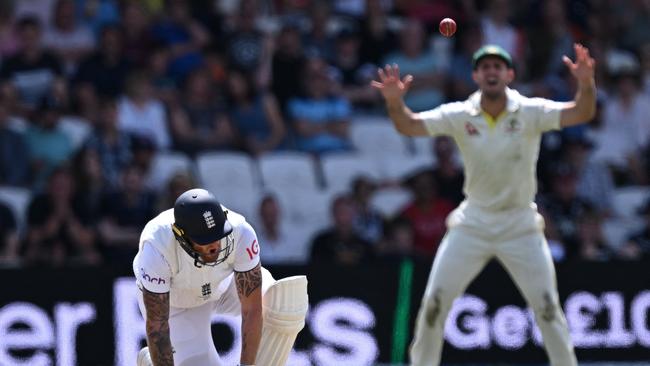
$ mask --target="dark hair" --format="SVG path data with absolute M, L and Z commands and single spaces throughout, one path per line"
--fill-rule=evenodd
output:
M 16 25 L 16 29 L 20 31 L 24 30 L 26 28 L 30 27 L 37 28 L 38 30 L 42 29 L 42 25 L 40 20 L 36 17 L 32 15 L 27 15 L 23 17 L 22 17 L 17 21 Z

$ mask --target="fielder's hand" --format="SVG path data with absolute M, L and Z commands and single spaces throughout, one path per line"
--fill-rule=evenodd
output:
M 576 78 L 578 82 L 589 82 L 594 79 L 595 69 L 595 60 L 590 55 L 588 49 L 580 44 L 575 43 L 574 46 L 576 57 L 576 61 L 574 64 L 569 57 L 563 55 L 563 61 L 568 68 L 572 75 Z
M 379 90 L 384 98 L 388 101 L 402 98 L 403 96 L 408 90 L 413 80 L 413 75 L 406 75 L 401 81 L 399 75 L 399 68 L 397 64 L 391 65 L 386 65 L 384 69 L 379 68 L 378 71 L 379 81 L 375 80 L 371 81 L 371 86 Z

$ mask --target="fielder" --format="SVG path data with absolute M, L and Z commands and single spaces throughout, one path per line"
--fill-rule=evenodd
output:
M 141 294 L 139 298 L 140 309 L 146 321 L 147 345 L 138 354 L 138 366 L 193 366 L 200 365 L 223 366 L 213 342 L 211 332 L 211 318 L 214 313 L 242 316 L 240 366 L 284 366 L 297 335 L 303 327 L 308 305 L 306 276 L 296 276 L 275 281 L 269 272 L 261 267 L 256 233 L 244 217 L 223 207 L 211 193 L 202 189 L 192 189 L 179 196 L 173 208 L 163 212 L 146 225 L 141 235 L 138 252 L 132 265 Z
M 511 56 L 499 46 L 483 46 L 473 56 L 473 79 L 480 88 L 465 101 L 445 104 L 426 112 L 414 113 L 404 104 L 403 97 L 414 79 L 409 74 L 400 80 L 398 65 L 388 66 L 378 71 L 380 81 L 373 81 L 372 85 L 382 93 L 390 116 L 397 130 L 406 136 L 449 135 L 457 142 L 464 161 L 465 176 L 464 191 L 466 198 L 447 218 L 448 231 L 434 260 L 416 323 L 415 335 L 410 350 L 411 364 L 417 366 L 439 365 L 443 339 L 443 328 L 452 303 L 457 298 L 491 258 L 497 258 L 511 276 L 535 314 L 537 323 L 542 333 L 547 354 L 553 366 L 572 366 L 577 364 L 564 315 L 559 304 L 554 267 L 543 232 L 543 220 L 533 202 L 536 191 L 536 165 L 542 132 L 587 122 L 594 117 L 596 105 L 596 90 L 594 78 L 594 61 L 585 47 L 575 44 L 576 63 L 565 56 L 563 60 L 579 84 L 574 101 L 564 103 L 538 98 L 528 98 L 507 87 L 515 77 Z

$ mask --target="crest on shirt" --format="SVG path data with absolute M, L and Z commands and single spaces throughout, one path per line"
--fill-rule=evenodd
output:
M 212 228 L 212 227 L 216 226 L 213 216 L 211 212 L 212 211 L 205 211 L 203 214 L 204 219 L 208 228 Z
M 471 122 L 467 121 L 466 123 L 465 121 L 465 127 L 466 133 L 470 136 L 480 135 L 478 130 Z
M 520 130 L 520 124 L 518 120 L 516 119 L 512 119 L 508 121 L 506 129 L 507 132 L 512 133 L 516 132 Z
M 211 294 L 211 285 L 210 283 L 206 283 L 201 286 L 201 290 L 202 298 L 205 299 L 209 298 Z

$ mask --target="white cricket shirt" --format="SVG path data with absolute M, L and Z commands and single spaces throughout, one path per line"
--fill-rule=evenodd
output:
M 230 281 L 223 281 L 235 271 L 244 272 L 252 269 L 260 262 L 259 251 L 259 245 L 255 231 L 242 215 L 228 210 L 227 218 L 233 227 L 234 247 L 229 257 L 224 262 L 214 266 L 204 266 L 199 268 L 194 265 L 194 259 L 187 254 L 176 240 L 171 227 L 174 222 L 173 208 L 163 212 L 147 223 L 141 234 L 138 253 L 133 262 L 133 268 L 138 286 L 152 292 L 159 293 L 170 292 L 170 303 L 171 307 L 187 308 L 199 306 L 206 302 L 218 299 L 225 291 Z
M 498 211 L 529 207 L 533 201 L 537 189 L 536 178 L 536 166 L 542 132 L 560 128 L 560 112 L 564 104 L 541 98 L 528 98 L 511 89 L 507 89 L 507 107 L 503 114 L 494 121 L 480 109 L 480 91 L 475 92 L 465 101 L 444 104 L 432 110 L 419 113 L 419 117 L 423 120 L 430 135 L 449 135 L 456 141 L 464 161 L 465 171 L 464 191 L 468 205 L 491 211 Z

